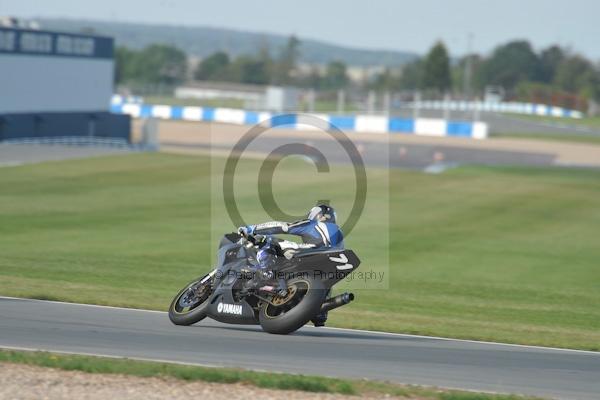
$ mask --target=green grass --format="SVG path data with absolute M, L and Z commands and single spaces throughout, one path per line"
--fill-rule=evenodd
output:
M 244 101 L 236 99 L 205 99 L 183 98 L 176 98 L 172 96 L 160 96 L 157 95 L 153 96 L 143 96 L 144 103 L 149 104 L 161 105 L 180 106 L 212 107 L 216 107 L 235 108 L 239 109 L 244 108 Z
M 502 168 L 461 168 L 439 175 L 393 170 L 388 182 L 384 173 L 371 175 L 369 195 L 375 206 L 346 243 L 357 251 L 363 262 L 361 269 L 385 271 L 389 289 L 355 290 L 357 301 L 330 314 L 331 326 L 596 350 L 600 350 L 600 172 L 594 170 Z M 218 234 L 234 229 L 233 225 L 221 219 L 211 227 L 210 196 L 211 168 L 215 167 L 208 158 L 155 154 L 140 154 L 2 168 L 0 174 L 0 294 L 165 310 L 176 291 L 190 280 L 208 270 Z M 352 186 L 352 173 L 343 169 L 335 182 L 316 179 L 314 167 L 291 160 L 280 165 L 274 178 L 278 184 L 275 196 L 284 209 L 303 211 L 313 196 L 334 199 L 339 187 Z M 236 189 L 243 212 L 251 221 L 262 219 L 254 210 L 260 206 L 248 188 L 256 186 L 257 161 L 244 161 Z M 335 201 L 342 216 L 349 209 L 348 199 Z M 390 253 L 384 248 L 389 226 Z M 391 188 L 387 210 L 388 184 Z M 307 167 L 306 174 L 297 173 Z
M 600 135 L 590 135 L 575 133 L 556 133 L 546 132 L 542 133 L 534 132 L 518 132 L 502 133 L 496 132 L 491 134 L 491 137 L 508 138 L 528 139 L 565 142 L 591 144 L 600 144 Z
M 316 100 L 314 104 L 314 112 L 321 113 L 337 113 L 337 100 Z M 358 110 L 353 103 L 346 102 L 342 114 L 356 113 Z M 309 104 L 307 102 L 303 102 L 300 106 L 300 109 L 308 112 L 309 108 Z
M 233 99 L 198 99 L 188 98 L 182 99 L 171 96 L 161 96 L 155 95 L 153 96 L 143 96 L 144 103 L 149 104 L 179 106 L 215 107 L 220 107 L 241 109 L 245 108 L 245 103 L 243 100 Z M 314 106 L 314 112 L 324 113 L 325 112 L 331 112 L 335 113 L 337 109 L 337 102 L 334 100 L 316 100 Z M 346 104 L 345 106 L 344 113 L 352 113 L 357 111 L 356 107 L 351 104 Z M 308 111 L 308 103 L 303 103 L 298 106 L 300 110 Z
M 525 400 L 525 397 L 509 395 L 497 395 L 456 391 L 448 391 L 436 389 L 376 382 L 329 378 L 318 376 L 299 375 L 259 372 L 226 368 L 215 368 L 111 358 L 56 354 L 43 352 L 31 352 L 0 350 L 0 362 L 25 364 L 71 371 L 81 371 L 89 373 L 120 374 L 142 377 L 170 377 L 186 381 L 200 381 L 216 383 L 242 383 L 262 388 L 323 393 L 337 393 L 349 395 L 355 395 L 371 393 L 392 395 L 411 398 L 449 400 Z
M 589 127 L 594 128 L 600 128 L 600 116 L 584 117 L 580 119 L 568 118 L 560 118 L 549 116 L 532 115 L 516 114 L 509 114 L 512 116 L 533 121 L 555 123 Z

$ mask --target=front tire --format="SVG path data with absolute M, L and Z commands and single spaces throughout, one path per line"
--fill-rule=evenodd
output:
M 209 275 L 206 275 L 191 282 L 177 294 L 171 303 L 168 314 L 172 324 L 186 326 L 191 325 L 200 321 L 207 316 L 208 301 L 212 292 L 212 278 L 203 283 L 201 282 Z
M 276 297 L 271 300 L 278 305 L 276 306 L 266 303 L 261 306 L 259 313 L 259 321 L 264 331 L 274 334 L 288 334 L 299 329 L 317 315 L 326 297 L 326 289 L 321 280 L 317 280 L 311 277 L 294 278 L 288 282 L 288 296 L 281 298 Z

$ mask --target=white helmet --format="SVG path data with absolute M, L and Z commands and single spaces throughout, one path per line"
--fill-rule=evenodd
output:
M 320 204 L 310 209 L 307 218 L 311 220 L 316 220 L 320 221 L 322 216 L 326 220 L 324 221 L 329 222 L 336 223 L 336 214 L 335 210 L 331 207 L 324 204 Z

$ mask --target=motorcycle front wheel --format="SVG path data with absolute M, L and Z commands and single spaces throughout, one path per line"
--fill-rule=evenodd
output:
M 288 282 L 288 292 L 286 296 L 274 296 L 271 300 L 271 304 L 267 303 L 263 303 L 259 312 L 259 322 L 264 331 L 274 334 L 288 334 L 295 331 L 304 325 L 317 315 L 326 297 L 326 289 L 321 280 L 318 280 L 311 277 L 302 277 L 293 279 Z
M 213 280 L 211 274 L 208 274 L 191 282 L 177 294 L 171 303 L 168 314 L 170 319 L 173 324 L 187 326 L 199 322 L 207 316 L 208 300 L 212 292 L 212 286 Z

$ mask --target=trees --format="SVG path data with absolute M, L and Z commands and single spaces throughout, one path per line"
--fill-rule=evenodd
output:
M 187 68 L 187 57 L 185 53 L 174 46 L 161 44 L 155 44 L 147 47 L 142 50 L 139 55 L 139 61 L 137 65 L 142 80 L 149 82 L 154 82 L 171 85 L 179 83 L 185 80 Z
M 579 55 L 573 55 L 565 58 L 558 66 L 554 78 L 554 84 L 563 90 L 581 95 L 585 97 L 592 98 L 600 101 L 600 72 L 590 61 Z
M 187 68 L 187 57 L 185 53 L 174 46 L 159 44 L 155 44 L 145 48 L 140 51 L 131 50 L 121 47 L 117 49 L 115 70 L 117 83 L 133 82 L 138 83 L 167 84 L 171 85 L 179 83 L 185 80 Z
M 370 90 L 371 89 L 380 91 L 385 90 L 392 90 L 398 88 L 398 77 L 393 74 L 390 68 L 385 68 L 382 72 L 377 74 L 369 85 Z
M 600 99 L 600 70 L 583 56 L 573 54 L 557 45 L 550 46 L 542 50 L 539 55 L 535 53 L 529 42 L 520 40 L 509 42 L 496 48 L 490 57 L 484 61 L 479 76 L 482 87 L 486 85 L 501 85 L 510 95 L 525 100 L 537 101 L 547 103 L 551 102 L 560 103 L 570 95 L 572 97 Z
M 269 83 L 269 78 L 266 63 L 256 58 L 248 56 L 239 56 L 231 65 L 227 81 L 251 84 L 265 84 Z
M 451 71 L 453 90 L 464 95 L 468 98 L 472 98 L 472 95 L 483 90 L 484 84 L 482 83 L 481 74 L 482 65 L 484 60 L 479 54 L 468 54 L 459 59 L 455 64 L 451 66 Z
M 398 85 L 399 89 L 412 90 L 419 89 L 421 81 L 422 60 L 417 60 L 405 65 L 402 69 Z
M 545 83 L 552 83 L 553 79 L 556 74 L 558 67 L 564 59 L 565 59 L 566 55 L 562 48 L 556 45 L 553 45 L 543 50 L 540 55 L 539 60 L 540 63 L 539 67 L 539 71 L 538 80 Z
M 481 93 L 486 85 L 498 85 L 503 87 L 510 98 L 561 104 L 561 98 L 574 97 L 577 104 L 585 104 L 584 100 L 592 98 L 600 101 L 600 65 L 595 65 L 583 56 L 572 53 L 556 45 L 550 46 L 536 53 L 528 41 L 517 40 L 500 45 L 487 57 L 471 54 L 462 58 L 451 64 L 445 45 L 441 42 L 435 43 L 424 59 L 417 59 L 407 64 L 387 68 L 364 84 L 364 88 L 385 91 L 395 91 L 425 89 L 439 94 L 453 90 L 457 92 L 470 92 L 470 87 Z M 221 50 L 205 58 L 194 71 L 194 79 L 259 84 L 298 85 L 316 89 L 335 90 L 347 87 L 350 83 L 347 67 L 342 61 L 332 61 L 325 67 L 314 65 L 306 69 L 302 76 L 297 68 L 301 43 L 295 36 L 290 36 L 277 55 L 272 58 L 266 43 L 258 47 L 256 55 L 241 55 L 234 59 Z M 143 84 L 175 85 L 185 80 L 187 63 L 186 55 L 173 45 L 155 44 L 140 50 L 135 50 L 119 47 L 115 50 L 115 79 L 117 84 Z M 465 74 L 470 76 L 469 84 L 465 84 Z
M 346 64 L 340 61 L 331 61 L 327 66 L 326 70 L 325 75 L 320 86 L 324 89 L 333 90 L 340 89 L 348 85 L 348 77 L 346 71 Z
M 217 52 L 205 58 L 198 66 L 194 74 L 194 78 L 198 80 L 208 80 L 254 84 L 267 84 L 271 83 L 282 84 L 288 84 L 292 83 L 292 77 L 299 54 L 300 41 L 295 36 L 291 36 L 281 51 L 280 55 L 276 61 L 272 60 L 267 44 L 261 46 L 256 56 L 246 55 L 241 55 L 234 59 L 230 59 L 226 53 L 222 52 Z
M 198 66 L 193 77 L 198 80 L 206 80 L 255 84 L 268 84 L 270 80 L 269 71 L 269 59 L 262 56 L 258 58 L 244 55 L 237 58 L 231 61 L 226 53 L 222 52 L 217 52 L 204 59 Z
M 424 60 L 423 69 L 423 73 L 421 79 L 421 88 L 426 89 L 435 89 L 441 92 L 447 91 L 451 85 L 449 58 L 447 50 L 444 44 L 439 40 L 431 49 Z
M 522 81 L 535 80 L 539 77 L 539 60 L 528 41 L 519 40 L 510 42 L 495 49 L 492 55 L 483 65 L 482 74 L 483 81 L 487 84 L 503 86 L 506 90 L 511 90 L 515 88 L 518 83 Z
M 275 64 L 272 78 L 274 84 L 282 85 L 291 84 L 293 79 L 292 75 L 300 55 L 300 48 L 301 42 L 294 34 L 288 38 L 287 44 L 283 48 L 276 63 Z
M 230 66 L 230 60 L 228 55 L 224 52 L 220 51 L 215 53 L 208 57 L 202 60 L 197 67 L 194 73 L 194 78 L 198 80 L 206 80 L 218 78 L 219 75 L 222 76 L 226 75 L 225 71 Z
M 132 80 L 133 77 L 135 77 L 135 67 L 137 52 L 130 50 L 125 47 L 117 47 L 115 53 L 115 83 L 120 84 Z

